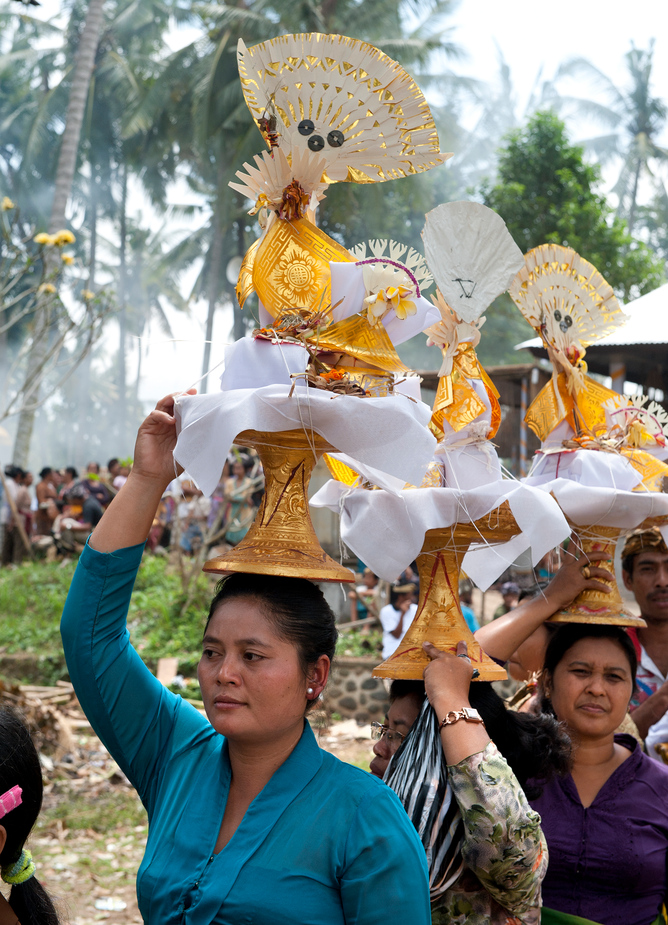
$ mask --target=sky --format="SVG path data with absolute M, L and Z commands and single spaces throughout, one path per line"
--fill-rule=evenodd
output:
M 530 3 L 523 0 L 463 0 L 449 22 L 453 27 L 450 37 L 468 51 L 467 59 L 453 64 L 454 71 L 492 82 L 498 73 L 499 51 L 510 67 L 518 98 L 518 113 L 522 113 L 540 72 L 542 80 L 551 78 L 562 61 L 574 56 L 586 57 L 619 85 L 625 80 L 624 56 L 634 42 L 640 48 L 646 48 L 651 38 L 656 37 L 653 93 L 668 100 L 668 36 L 660 21 L 661 4 L 654 0 L 636 0 L 630 5 L 608 0 L 562 0 L 558 3 Z M 142 400 L 152 401 L 169 391 L 188 388 L 201 377 L 206 305 L 194 306 L 192 316 L 187 318 L 176 312 L 169 312 L 175 341 L 169 341 L 153 326 L 144 342 L 143 378 L 140 393 Z M 212 367 L 222 362 L 231 322 L 229 310 L 219 310 L 215 321 L 211 361 Z M 185 28 L 172 34 L 172 46 L 177 47 L 191 40 L 194 32 Z M 52 16 L 60 7 L 59 0 L 43 0 L 42 13 Z M 218 368 L 210 377 L 210 390 L 217 388 Z M 183 201 L 184 190 L 175 190 L 173 202 Z M 581 137 L 587 137 L 587 125 L 581 125 Z

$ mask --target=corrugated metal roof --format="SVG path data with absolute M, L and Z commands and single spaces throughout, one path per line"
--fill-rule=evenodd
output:
M 624 306 L 624 311 L 630 318 L 624 325 L 605 337 L 597 341 L 594 346 L 624 346 L 638 344 L 668 344 L 668 283 Z M 517 345 L 515 349 L 520 349 L 543 346 L 540 338 L 533 338 Z

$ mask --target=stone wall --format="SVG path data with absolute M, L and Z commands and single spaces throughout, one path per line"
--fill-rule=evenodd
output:
M 382 679 L 371 677 L 371 671 L 380 663 L 377 657 L 337 657 L 333 663 L 328 683 L 323 696 L 325 709 L 330 713 L 337 713 L 346 718 L 352 718 L 361 723 L 370 722 L 374 720 L 382 722 L 389 706 L 389 700 Z

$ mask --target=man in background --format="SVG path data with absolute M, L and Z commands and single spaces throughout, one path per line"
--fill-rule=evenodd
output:
M 632 717 L 642 737 L 647 740 L 648 752 L 656 758 L 653 746 L 659 742 L 668 742 L 668 548 L 659 529 L 655 527 L 646 530 L 635 530 L 627 537 L 622 552 L 622 573 L 625 587 L 632 592 L 647 626 L 643 628 L 630 628 L 628 632 L 634 642 L 639 659 L 636 688 L 631 701 Z

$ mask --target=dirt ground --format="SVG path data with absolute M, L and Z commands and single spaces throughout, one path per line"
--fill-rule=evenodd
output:
M 63 925 L 92 925 L 103 921 L 113 925 L 141 925 L 142 921 L 136 903 L 135 878 L 143 854 L 147 831 L 144 811 L 135 793 L 97 738 L 89 732 L 75 735 L 76 751 L 58 762 L 43 758 L 47 782 L 42 814 L 32 837 L 30 846 L 37 866 L 37 875 L 57 902 Z M 368 770 L 372 753 L 368 726 L 358 727 L 354 720 L 332 723 L 329 728 L 316 730 L 321 746 L 345 761 Z M 8 890 L 3 883 L 3 893 L 7 895 Z

